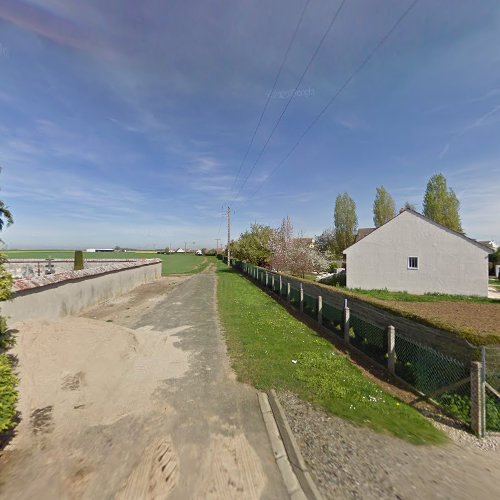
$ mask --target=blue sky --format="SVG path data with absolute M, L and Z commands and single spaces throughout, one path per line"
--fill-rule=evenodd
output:
M 359 72 L 285 162 L 276 169 L 303 131 L 410 4 L 410 0 L 346 0 L 334 25 L 300 85 L 301 94 L 294 97 L 260 160 L 250 169 L 341 1 L 311 0 L 253 145 L 238 180 L 236 174 L 306 0 L 170 0 L 88 0 L 84 2 L 65 0 L 0 1 L 0 196 L 14 212 L 15 224 L 1 235 L 9 248 L 78 248 L 121 245 L 141 248 L 170 245 L 215 246 L 215 238 L 226 238 L 222 209 L 231 203 L 234 236 L 256 222 L 277 226 L 285 215 L 291 216 L 297 230 L 311 236 L 332 225 L 335 195 L 346 190 L 356 200 L 360 227 L 372 226 L 372 207 L 376 187 L 383 184 L 395 198 L 398 207 L 408 200 L 420 208 L 429 176 L 441 171 L 460 199 L 463 227 L 469 237 L 500 240 L 500 3 L 496 0 L 420 0 L 370 62 Z

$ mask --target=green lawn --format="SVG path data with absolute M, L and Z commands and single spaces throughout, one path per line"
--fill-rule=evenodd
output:
M 181 254 L 163 255 L 152 252 L 102 252 L 90 253 L 84 252 L 84 259 L 139 259 L 158 258 L 162 260 L 162 275 L 183 274 L 193 274 L 201 271 L 206 268 L 209 262 L 207 258 L 194 255 L 195 254 Z M 73 251 L 52 250 L 46 251 L 37 251 L 39 250 L 27 251 L 22 250 L 18 251 L 6 251 L 7 258 L 28 259 L 44 259 L 48 258 L 61 259 L 73 259 L 74 255 Z
M 488 299 L 487 297 L 452 295 L 436 293 L 428 293 L 420 295 L 411 294 L 406 292 L 393 292 L 386 290 L 372 290 L 350 289 L 344 289 L 352 294 L 356 295 L 372 297 L 381 300 L 408 302 L 456 302 L 481 303 L 497 303 L 492 299 Z
M 292 316 L 278 303 L 235 271 L 218 262 L 218 295 L 219 309 L 233 366 L 240 380 L 253 385 L 261 390 L 277 389 L 288 390 L 340 417 L 362 426 L 367 426 L 379 432 L 388 433 L 415 444 L 434 444 L 447 442 L 447 438 L 415 410 L 390 395 L 369 380 L 343 355 L 334 349 L 330 343 Z
M 500 280 L 499 280 L 495 278 L 489 278 L 489 286 L 494 286 L 492 287 L 499 288 L 500 290 Z

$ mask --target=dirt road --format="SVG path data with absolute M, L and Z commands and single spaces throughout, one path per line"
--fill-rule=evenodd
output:
M 2 456 L 0 466 L 0 497 L 11 499 L 115 498 L 119 499 L 196 498 L 217 499 L 288 498 L 273 456 L 254 390 L 235 381 L 229 366 L 216 315 L 215 274 L 208 272 L 188 278 L 165 278 L 77 318 L 70 317 L 60 321 L 31 321 L 15 325 L 19 331 L 15 353 L 19 358 L 21 422 L 17 434 Z

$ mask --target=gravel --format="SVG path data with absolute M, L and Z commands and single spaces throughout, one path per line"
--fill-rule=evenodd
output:
M 442 424 L 435 424 L 450 436 L 450 444 L 442 446 L 416 446 L 388 435 L 379 434 L 367 428 L 361 428 L 319 409 L 289 393 L 278 393 L 278 397 L 284 409 L 301 451 L 319 489 L 326 499 L 389 499 L 448 498 L 452 499 L 489 498 L 500 498 L 500 438 L 496 435 L 481 441 L 462 430 L 448 427 Z

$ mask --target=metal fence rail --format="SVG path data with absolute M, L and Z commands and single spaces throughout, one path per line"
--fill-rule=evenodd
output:
M 448 414 L 471 427 L 479 435 L 484 435 L 485 430 L 500 431 L 500 349 L 496 346 L 484 348 L 480 352 L 471 348 L 466 350 L 461 347 L 443 352 L 440 346 L 446 346 L 445 339 L 432 339 L 427 331 L 428 344 L 411 337 L 415 333 L 416 323 L 409 325 L 407 332 L 401 325 L 397 331 L 392 325 L 382 326 L 380 319 L 375 323 L 350 310 L 347 301 L 340 307 L 339 299 L 314 293 L 311 286 L 307 285 L 306 294 L 302 282 L 249 264 L 232 261 L 232 265 L 272 292 L 277 298 L 287 303 L 310 318 L 315 320 L 336 338 L 341 339 L 351 347 L 369 357 L 391 373 L 440 406 Z M 477 361 L 482 355 L 482 362 Z

